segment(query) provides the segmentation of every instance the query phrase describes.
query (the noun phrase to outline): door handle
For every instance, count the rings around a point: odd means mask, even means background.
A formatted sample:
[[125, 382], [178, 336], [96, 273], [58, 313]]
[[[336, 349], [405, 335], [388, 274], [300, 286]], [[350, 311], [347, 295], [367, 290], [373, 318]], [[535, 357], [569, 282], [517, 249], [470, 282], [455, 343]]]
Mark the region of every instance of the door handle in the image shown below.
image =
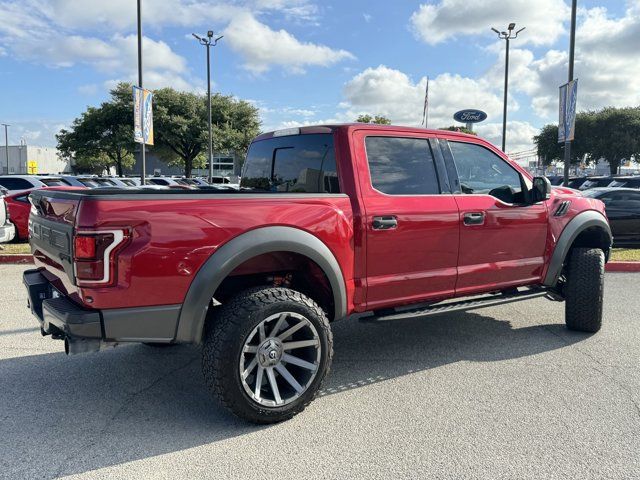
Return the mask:
[[470, 212], [464, 214], [463, 219], [463, 223], [466, 225], [480, 225], [484, 224], [485, 216], [483, 212]]
[[397, 228], [397, 218], [394, 216], [378, 216], [373, 218], [372, 226], [374, 230], [382, 230], [393, 229]]

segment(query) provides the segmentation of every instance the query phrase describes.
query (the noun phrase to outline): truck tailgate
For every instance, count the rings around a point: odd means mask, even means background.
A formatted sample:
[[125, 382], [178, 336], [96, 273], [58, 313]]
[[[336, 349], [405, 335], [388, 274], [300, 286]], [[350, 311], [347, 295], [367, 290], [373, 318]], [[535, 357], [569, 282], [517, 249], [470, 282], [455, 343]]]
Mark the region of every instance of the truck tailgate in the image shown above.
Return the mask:
[[67, 293], [75, 290], [74, 285], [73, 257], [72, 244], [76, 216], [80, 203], [80, 199], [55, 198], [48, 195], [46, 191], [34, 191], [29, 197], [32, 207], [29, 222], [30, 243], [35, 262], [38, 267], [43, 267], [49, 273], [48, 277], [54, 276], [59, 279]]

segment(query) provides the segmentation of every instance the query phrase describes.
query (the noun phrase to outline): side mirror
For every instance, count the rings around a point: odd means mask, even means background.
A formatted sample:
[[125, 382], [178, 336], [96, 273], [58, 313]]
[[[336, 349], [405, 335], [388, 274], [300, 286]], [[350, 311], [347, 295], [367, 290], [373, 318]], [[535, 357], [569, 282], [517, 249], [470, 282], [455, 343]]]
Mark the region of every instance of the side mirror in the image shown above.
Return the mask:
[[551, 189], [551, 185], [549, 180], [545, 177], [534, 177], [533, 181], [533, 185], [529, 193], [530, 200], [531, 204], [540, 202], [546, 200], [550, 198]]

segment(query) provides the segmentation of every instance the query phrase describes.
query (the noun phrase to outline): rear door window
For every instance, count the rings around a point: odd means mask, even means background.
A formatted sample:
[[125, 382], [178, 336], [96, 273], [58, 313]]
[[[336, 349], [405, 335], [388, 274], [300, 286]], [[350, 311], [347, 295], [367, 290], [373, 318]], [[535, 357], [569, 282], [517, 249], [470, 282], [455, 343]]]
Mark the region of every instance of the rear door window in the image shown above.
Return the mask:
[[336, 164], [333, 134], [303, 134], [290, 136], [276, 137], [255, 142], [250, 147], [246, 160], [241, 182], [241, 187], [245, 189], [283, 193], [340, 193]]
[[372, 187], [381, 192], [390, 195], [415, 195], [440, 194], [440, 189], [433, 157], [428, 139], [384, 136], [378, 137], [371, 136], [365, 138], [365, 143]]

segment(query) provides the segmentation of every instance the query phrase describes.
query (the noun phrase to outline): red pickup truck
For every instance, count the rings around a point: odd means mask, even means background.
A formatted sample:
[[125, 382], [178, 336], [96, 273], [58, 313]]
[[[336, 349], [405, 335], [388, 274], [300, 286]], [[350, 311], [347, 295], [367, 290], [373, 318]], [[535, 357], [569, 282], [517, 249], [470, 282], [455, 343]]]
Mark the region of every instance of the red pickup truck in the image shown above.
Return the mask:
[[30, 241], [37, 268], [24, 273], [30, 307], [45, 334], [64, 340], [67, 353], [88, 352], [121, 342], [161, 344], [185, 343], [202, 345], [202, 367], [207, 384], [223, 404], [236, 414], [253, 422], [270, 423], [293, 417], [313, 399], [329, 369], [332, 357], [331, 323], [354, 313], [373, 312], [374, 320], [390, 320], [486, 306], [543, 296], [566, 303], [566, 325], [571, 329], [595, 333], [601, 328], [604, 268], [613, 241], [602, 202], [565, 189], [551, 189], [547, 178], [533, 177], [489, 143], [477, 137], [453, 132], [390, 126], [351, 124], [288, 129], [260, 135], [249, 147], [239, 192], [127, 190], [41, 191], [31, 192]]

